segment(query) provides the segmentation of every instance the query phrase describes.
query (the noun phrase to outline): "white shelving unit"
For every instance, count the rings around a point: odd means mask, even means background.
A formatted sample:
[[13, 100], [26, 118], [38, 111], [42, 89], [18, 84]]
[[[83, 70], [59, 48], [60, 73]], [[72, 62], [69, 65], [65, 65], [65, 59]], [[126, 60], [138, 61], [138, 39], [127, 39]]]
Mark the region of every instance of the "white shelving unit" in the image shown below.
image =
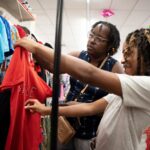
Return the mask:
[[22, 4], [21, 3], [19, 0], [0, 0], [0, 7], [3, 7], [5, 9], [13, 16], [18, 20], [22, 22], [23, 21], [33, 21], [34, 19], [34, 18], [29, 10]]

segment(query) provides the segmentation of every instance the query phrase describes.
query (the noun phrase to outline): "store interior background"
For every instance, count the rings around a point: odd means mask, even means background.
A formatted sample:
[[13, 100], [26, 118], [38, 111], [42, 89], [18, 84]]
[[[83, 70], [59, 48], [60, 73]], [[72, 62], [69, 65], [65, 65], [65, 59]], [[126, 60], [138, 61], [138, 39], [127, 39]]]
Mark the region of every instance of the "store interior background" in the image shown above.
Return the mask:
[[[108, 21], [116, 25], [120, 32], [121, 38], [121, 44], [118, 53], [114, 57], [120, 60], [121, 56], [122, 43], [124, 40], [127, 34], [135, 29], [143, 27], [150, 27], [150, 0], [64, 0], [63, 18], [62, 39], [62, 52], [67, 53], [76, 50], [86, 50], [87, 36], [92, 24], [100, 20]], [[56, 16], [57, 0], [26, 0], [29, 4], [30, 10], [35, 19], [34, 21], [25, 21], [21, 22], [16, 19], [7, 12], [5, 12], [6, 18], [11, 21], [12, 24], [19, 24], [27, 27], [34, 33], [38, 40], [42, 41], [43, 43], [47, 42], [54, 46], [55, 40], [55, 32]], [[102, 16], [101, 13], [103, 9], [110, 9], [114, 12], [113, 16], [107, 18]], [[20, 9], [17, 4], [15, 9]], [[17, 0], [11, 0], [12, 2]], [[20, 15], [22, 14], [17, 14]]]

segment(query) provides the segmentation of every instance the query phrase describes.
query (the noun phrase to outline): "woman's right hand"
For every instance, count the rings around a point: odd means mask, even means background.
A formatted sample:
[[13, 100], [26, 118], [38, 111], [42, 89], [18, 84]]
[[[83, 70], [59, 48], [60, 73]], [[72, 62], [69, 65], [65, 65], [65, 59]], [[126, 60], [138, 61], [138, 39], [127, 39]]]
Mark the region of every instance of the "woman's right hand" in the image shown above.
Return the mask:
[[50, 109], [51, 111], [50, 107], [46, 107], [45, 105], [41, 103], [36, 99], [28, 99], [25, 103], [25, 109], [31, 111], [29, 112], [35, 113], [36, 112], [41, 114], [42, 115], [46, 115], [50, 114]]
[[13, 46], [15, 47], [20, 46], [24, 48], [30, 52], [34, 54], [36, 49], [37, 46], [38, 48], [39, 43], [35, 42], [35, 41], [30, 39], [30, 41], [27, 37], [23, 37], [25, 38], [22, 38], [16, 41], [15, 45]]

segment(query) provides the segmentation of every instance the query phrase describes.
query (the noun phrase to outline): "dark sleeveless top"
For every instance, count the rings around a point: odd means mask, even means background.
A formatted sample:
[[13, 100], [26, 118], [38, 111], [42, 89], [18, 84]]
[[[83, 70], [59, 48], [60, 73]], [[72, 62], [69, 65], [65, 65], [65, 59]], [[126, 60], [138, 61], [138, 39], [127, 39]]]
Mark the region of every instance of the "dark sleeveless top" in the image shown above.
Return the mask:
[[[70, 77], [70, 89], [65, 100], [70, 101], [76, 100], [74, 99], [77, 98], [79, 103], [80, 102], [89, 103], [99, 99], [103, 97], [109, 93], [97, 87], [89, 86], [88, 87], [85, 91], [84, 93], [79, 95], [80, 91], [87, 85], [81, 82], [82, 81], [77, 80], [72, 77]], [[102, 116], [102, 113], [101, 115], [82, 117], [80, 117], [80, 124], [81, 122], [80, 126], [77, 118], [68, 118], [69, 121], [76, 130], [76, 134], [75, 137], [83, 139], [90, 139], [96, 136], [96, 132]], [[111, 72], [114, 65], [117, 61], [114, 58], [110, 57], [109, 57], [101, 69], [109, 71]], [[82, 51], [79, 56], [79, 58], [88, 62], [90, 61], [87, 51]]]

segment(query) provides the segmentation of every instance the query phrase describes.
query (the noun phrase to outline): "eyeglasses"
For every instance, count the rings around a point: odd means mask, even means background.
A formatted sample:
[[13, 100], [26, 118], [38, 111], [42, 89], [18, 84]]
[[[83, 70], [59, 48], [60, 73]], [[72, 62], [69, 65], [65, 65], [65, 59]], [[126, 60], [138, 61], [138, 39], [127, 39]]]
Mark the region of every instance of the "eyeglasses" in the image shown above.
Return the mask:
[[92, 32], [89, 32], [89, 37], [88, 35], [89, 39], [95, 39], [93, 40], [97, 43], [104, 43], [108, 42], [108, 40], [102, 37], [96, 35]]

